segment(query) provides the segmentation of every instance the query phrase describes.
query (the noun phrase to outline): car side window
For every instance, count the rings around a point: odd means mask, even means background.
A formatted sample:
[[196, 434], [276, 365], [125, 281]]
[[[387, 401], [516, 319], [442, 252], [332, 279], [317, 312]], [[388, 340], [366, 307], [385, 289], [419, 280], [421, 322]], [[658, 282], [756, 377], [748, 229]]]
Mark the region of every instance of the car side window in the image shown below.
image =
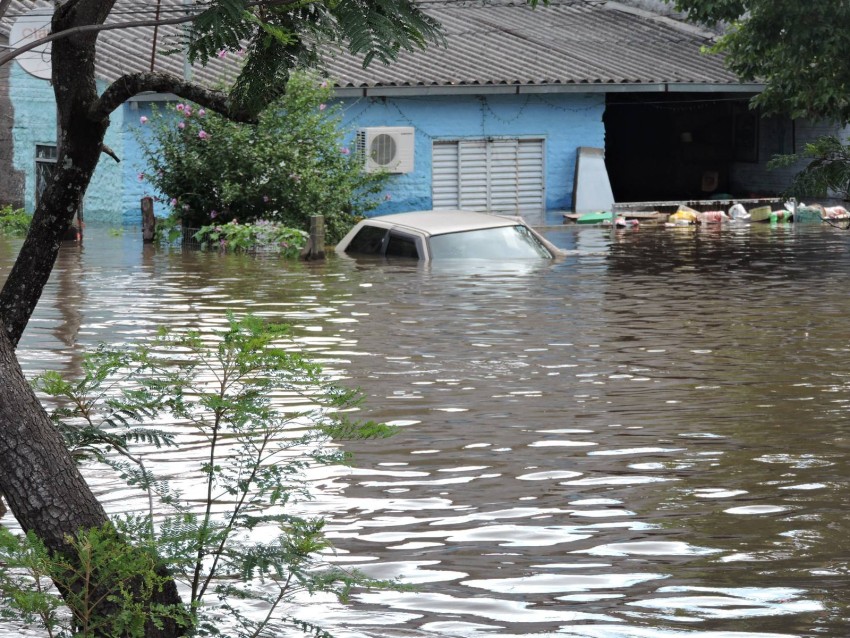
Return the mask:
[[345, 253], [351, 253], [367, 255], [378, 255], [382, 253], [384, 239], [387, 233], [387, 229], [375, 226], [364, 225], [361, 229], [352, 239], [349, 244], [345, 249]]
[[386, 253], [386, 257], [395, 257], [419, 259], [419, 253], [417, 248], [416, 241], [414, 237], [393, 232], [390, 232], [389, 240], [387, 244]]

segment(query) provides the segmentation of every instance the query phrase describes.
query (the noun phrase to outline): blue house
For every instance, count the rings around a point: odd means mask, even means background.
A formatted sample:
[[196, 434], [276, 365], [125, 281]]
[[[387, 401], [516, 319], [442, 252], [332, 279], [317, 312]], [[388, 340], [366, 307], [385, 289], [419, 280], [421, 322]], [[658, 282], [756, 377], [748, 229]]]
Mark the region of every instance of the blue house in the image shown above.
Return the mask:
[[[361, 61], [343, 53], [327, 56], [325, 69], [344, 108], [349, 144], [366, 150], [365, 170], [380, 168], [394, 173], [387, 201], [376, 212], [459, 207], [520, 213], [537, 222], [553, 212], [573, 209], [577, 153], [583, 147], [602, 151], [615, 201], [695, 199], [723, 192], [738, 196], [777, 194], [787, 182], [790, 172], [767, 172], [765, 162], [775, 153], [788, 152], [823, 131], [818, 124], [781, 118], [762, 119], [747, 104], [761, 86], [741, 84], [723, 65], [722, 57], [701, 52], [716, 35], [690, 25], [668, 12], [638, 7], [659, 4], [640, 0], [554, 0], [533, 10], [520, 0], [465, 1], [449, 0], [426, 8], [446, 29], [446, 46], [404, 55], [390, 67], [375, 63], [364, 70]], [[34, 207], [41, 176], [55, 152], [55, 118], [49, 81], [15, 62], [0, 69], [0, 114], [0, 157], [0, 201]], [[174, 96], [149, 94], [136, 97], [113, 115], [108, 143], [122, 163], [104, 156], [84, 205], [87, 223], [138, 224], [140, 198], [148, 193], [136, 135], [140, 120], [155, 103]], [[146, 30], [102, 33], [98, 71], [106, 83], [127, 71], [153, 68], [213, 84], [233, 71], [232, 59], [193, 70], [178, 56], [157, 55], [180, 33], [163, 30], [158, 43]], [[10, 37], [12, 22], [32, 9], [32, 0], [16, 0], [0, 27], [0, 40]]]

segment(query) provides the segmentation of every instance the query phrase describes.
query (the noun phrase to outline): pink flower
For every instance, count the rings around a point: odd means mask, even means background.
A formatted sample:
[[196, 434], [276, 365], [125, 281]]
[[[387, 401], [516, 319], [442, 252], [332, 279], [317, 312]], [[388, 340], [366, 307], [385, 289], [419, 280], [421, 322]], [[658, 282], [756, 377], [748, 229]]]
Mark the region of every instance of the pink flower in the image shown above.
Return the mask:
[[325, 110], [327, 106], [325, 103], [321, 103], [319, 106], [319, 110], [322, 111], [324, 111]]
[[184, 121], [180, 121], [177, 125], [178, 128], [182, 130], [183, 128], [184, 130], [186, 125]]
[[145, 116], [141, 116], [139, 120], [142, 125], [146, 124], [148, 122], [148, 118]]
[[269, 197], [266, 195], [264, 195], [262, 199], [263, 199], [263, 202], [268, 203], [269, 201]]
[[192, 114], [192, 110], [190, 106], [188, 105], [187, 104], [184, 110], [184, 114], [186, 117], [190, 117]]
[[223, 49], [218, 51], [217, 55], [220, 59], [224, 59], [225, 58], [227, 54], [227, 50], [225, 49]]
[[328, 87], [328, 82], [327, 80], [323, 80], [320, 84], [320, 88], [324, 88], [323, 89]]
[[198, 137], [203, 140], [203, 139], [207, 139], [209, 136], [209, 135], [206, 131], [202, 130], [200, 130], [198, 134]]
[[212, 219], [216, 218], [218, 214], [217, 211], [213, 210], [211, 210], [210, 213], [210, 218]]
[[186, 108], [184, 104], [180, 103], [176, 105], [176, 110], [179, 112], [183, 112], [185, 108]]
[[170, 201], [170, 205], [173, 207], [175, 207], [176, 206], [178, 202], [176, 198], [172, 198]]
[[344, 155], [349, 155], [350, 153], [350, 149], [347, 147], [342, 147], [340, 150], [341, 154]]
[[201, 117], [205, 117], [206, 113], [207, 112], [203, 109], [200, 109], [198, 112], [198, 116]]

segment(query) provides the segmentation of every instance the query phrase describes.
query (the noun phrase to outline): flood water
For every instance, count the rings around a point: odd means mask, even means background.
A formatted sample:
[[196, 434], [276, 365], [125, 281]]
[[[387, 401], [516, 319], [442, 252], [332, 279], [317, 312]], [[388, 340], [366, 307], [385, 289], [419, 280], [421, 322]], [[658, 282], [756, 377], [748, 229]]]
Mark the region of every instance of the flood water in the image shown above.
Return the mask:
[[[361, 416], [401, 426], [392, 439], [353, 443], [354, 465], [319, 478], [308, 511], [326, 517], [339, 562], [378, 577], [399, 577], [416, 587], [411, 591], [356, 594], [348, 607], [321, 601], [298, 612], [343, 637], [508, 636], [618, 638], [747, 638], [850, 635], [848, 616], [850, 549], [850, 332], [844, 324], [850, 314], [850, 233], [830, 228], [757, 225], [750, 228], [703, 231], [651, 228], [613, 233], [593, 227], [548, 230], [550, 240], [577, 253], [558, 264], [392, 265], [332, 259], [323, 264], [285, 263], [269, 257], [227, 256], [143, 247], [136, 231], [119, 236], [90, 230], [83, 248], [64, 248], [48, 288], [18, 350], [28, 374], [48, 368], [74, 372], [82, 350], [102, 340], [112, 343], [145, 339], [160, 325], [219, 328], [228, 309], [291, 322], [301, 346], [366, 397]], [[0, 281], [9, 268], [18, 243], [0, 240]], [[120, 508], [107, 483], [97, 487], [110, 509]]]

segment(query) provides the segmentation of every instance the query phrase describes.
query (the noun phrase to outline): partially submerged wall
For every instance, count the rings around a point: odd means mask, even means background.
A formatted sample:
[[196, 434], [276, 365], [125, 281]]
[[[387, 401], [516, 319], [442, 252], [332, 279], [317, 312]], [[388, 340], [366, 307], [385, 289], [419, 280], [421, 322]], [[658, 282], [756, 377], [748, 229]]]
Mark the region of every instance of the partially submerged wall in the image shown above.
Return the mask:
[[[55, 146], [57, 142], [55, 97], [48, 81], [33, 77], [21, 69], [19, 65], [13, 63], [5, 66], [9, 75], [10, 98], [12, 103], [13, 123], [11, 131], [11, 144], [13, 156], [13, 168], [22, 178], [22, 193], [21, 202], [28, 212], [33, 212], [36, 204], [36, 146]], [[84, 217], [87, 224], [121, 224], [121, 176], [122, 166], [103, 154], [90, 184], [84, 203]], [[123, 123], [121, 113], [117, 111], [111, 118], [112, 123], [105, 142], [121, 156], [123, 145], [120, 129]]]

